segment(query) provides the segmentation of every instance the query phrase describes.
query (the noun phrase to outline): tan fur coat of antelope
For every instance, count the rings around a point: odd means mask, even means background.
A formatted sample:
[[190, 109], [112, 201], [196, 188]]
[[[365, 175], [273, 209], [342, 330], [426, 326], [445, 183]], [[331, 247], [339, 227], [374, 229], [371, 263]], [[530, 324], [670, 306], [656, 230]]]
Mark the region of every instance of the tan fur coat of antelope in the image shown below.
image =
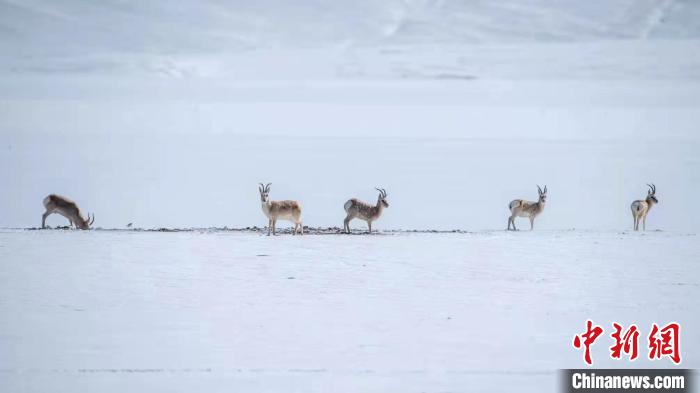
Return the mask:
[[289, 200], [277, 201], [272, 201], [269, 199], [270, 183], [266, 185], [260, 184], [259, 189], [261, 200], [262, 211], [268, 219], [268, 237], [271, 233], [276, 236], [276, 224], [279, 219], [290, 221], [294, 223], [293, 235], [299, 233], [303, 236], [303, 227], [301, 219], [301, 205], [296, 201]]
[[530, 221], [530, 231], [534, 228], [534, 219], [544, 211], [547, 195], [547, 187], [545, 184], [544, 191], [537, 185], [539, 197], [538, 202], [534, 202], [521, 199], [516, 199], [510, 202], [508, 206], [511, 213], [511, 215], [508, 219], [508, 230], [512, 229], [517, 230], [515, 226], [515, 217], [527, 217]]
[[42, 228], [45, 228], [46, 221], [47, 217], [54, 213], [59, 214], [69, 220], [71, 226], [80, 229], [90, 229], [90, 227], [94, 222], [94, 214], [90, 220], [90, 216], [88, 213], [88, 218], [83, 218], [80, 210], [76, 203], [68, 198], [54, 194], [49, 194], [43, 201], [45, 212], [42, 216]]
[[384, 208], [388, 208], [389, 204], [386, 200], [387, 195], [384, 189], [376, 188], [379, 192], [379, 194], [376, 205], [372, 205], [355, 198], [349, 199], [344, 205], [344, 209], [346, 213], [346, 217], [344, 221], [344, 230], [346, 233], [350, 233], [350, 221], [356, 218], [366, 221], [371, 234], [372, 231], [372, 222], [378, 219], [381, 215]]
[[633, 217], [633, 227], [635, 231], [639, 230], [639, 221], [642, 220], [642, 229], [645, 230], [645, 224], [646, 218], [650, 210], [654, 204], [658, 203], [655, 193], [656, 193], [656, 188], [654, 184], [647, 184], [649, 188], [647, 196], [645, 200], [636, 200], [630, 205]]

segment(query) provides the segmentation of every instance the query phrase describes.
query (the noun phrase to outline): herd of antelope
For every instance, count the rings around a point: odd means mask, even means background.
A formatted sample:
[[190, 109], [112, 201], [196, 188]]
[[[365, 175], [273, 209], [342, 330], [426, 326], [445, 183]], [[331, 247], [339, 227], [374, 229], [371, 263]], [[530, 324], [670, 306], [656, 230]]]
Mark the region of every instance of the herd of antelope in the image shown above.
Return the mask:
[[[271, 182], [264, 185], [260, 182], [259, 189], [262, 210], [268, 221], [268, 235], [276, 235], [276, 224], [278, 219], [290, 221], [294, 224], [293, 234], [303, 235], [303, 226], [301, 218], [302, 210], [299, 202], [291, 200], [272, 201], [269, 197]], [[366, 221], [370, 234], [372, 231], [372, 222], [377, 220], [381, 216], [384, 209], [389, 207], [387, 200], [387, 192], [382, 188], [375, 188], [379, 193], [377, 201], [374, 205], [355, 198], [348, 200], [343, 206], [347, 215], [344, 221], [343, 232], [350, 234], [350, 222], [356, 218]], [[94, 221], [94, 215], [84, 218], [77, 204], [68, 198], [56, 194], [52, 194], [43, 199], [45, 211], [42, 217], [42, 228], [45, 228], [46, 218], [53, 213], [59, 214], [69, 220], [70, 226], [79, 229], [89, 229]], [[544, 211], [547, 195], [547, 185], [543, 189], [538, 185], [538, 202], [516, 199], [510, 202], [508, 206], [511, 214], [508, 219], [507, 230], [516, 230], [515, 217], [528, 217], [530, 222], [530, 230], [534, 229], [534, 219]], [[642, 221], [642, 229], [645, 230], [646, 217], [654, 204], [658, 203], [656, 196], [656, 188], [654, 184], [647, 184], [649, 188], [647, 196], [644, 200], [636, 200], [632, 202], [631, 207], [634, 222], [632, 227], [635, 231], [639, 230], [639, 222]]]

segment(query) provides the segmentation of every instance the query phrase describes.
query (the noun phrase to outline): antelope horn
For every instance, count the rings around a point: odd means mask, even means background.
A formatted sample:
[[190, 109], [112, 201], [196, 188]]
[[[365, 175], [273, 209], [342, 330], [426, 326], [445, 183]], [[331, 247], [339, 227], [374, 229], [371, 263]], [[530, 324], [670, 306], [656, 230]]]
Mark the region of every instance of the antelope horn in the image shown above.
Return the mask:
[[386, 190], [382, 188], [382, 191], [385, 198], [386, 198], [387, 194]]
[[262, 183], [259, 183], [259, 191], [262, 193], [264, 191], [264, 187]]
[[539, 194], [540, 193], [542, 193], [542, 190], [538, 184], [537, 186]]
[[547, 187], [545, 184], [544, 191], [545, 195], [547, 192]]
[[267, 185], [265, 187], [265, 191], [268, 192], [269, 192], [269, 188], [271, 184], [272, 183], [267, 183]]
[[655, 187], [654, 187], [650, 184], [647, 183], [647, 185], [649, 188], [649, 192], [653, 194], [655, 191]]
[[88, 215], [88, 219], [87, 221], [89, 226], [91, 226], [94, 222], [94, 214], [93, 214], [91, 219], [90, 214], [89, 212]]

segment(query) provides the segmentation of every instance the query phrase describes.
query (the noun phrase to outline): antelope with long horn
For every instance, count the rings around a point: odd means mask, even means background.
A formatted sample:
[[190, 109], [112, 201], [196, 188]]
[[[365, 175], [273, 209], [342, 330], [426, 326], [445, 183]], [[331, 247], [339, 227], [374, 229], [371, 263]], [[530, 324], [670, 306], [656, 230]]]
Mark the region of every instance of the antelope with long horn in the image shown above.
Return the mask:
[[381, 215], [384, 208], [388, 208], [389, 204], [386, 200], [387, 194], [384, 189], [374, 188], [380, 192], [375, 206], [354, 198], [349, 200], [343, 205], [347, 215], [344, 221], [344, 230], [346, 233], [350, 233], [350, 229], [349, 222], [355, 218], [361, 219], [367, 222], [370, 234], [372, 231], [372, 222], [378, 219]]
[[75, 202], [65, 197], [54, 194], [50, 194], [43, 200], [43, 204], [46, 210], [42, 217], [42, 228], [45, 228], [45, 222], [48, 216], [54, 213], [59, 214], [66, 218], [70, 221], [70, 225], [80, 229], [87, 230], [94, 222], [94, 214], [91, 218], [89, 213], [87, 219], [83, 218], [79, 208]]
[[643, 230], [645, 230], [645, 223], [647, 215], [650, 210], [654, 204], [658, 203], [658, 200], [655, 195], [656, 189], [655, 184], [647, 184], [649, 188], [647, 196], [645, 200], [635, 200], [631, 205], [631, 209], [633, 217], [634, 222], [633, 227], [636, 232], [638, 230], [640, 218], [642, 221]]
[[303, 236], [303, 227], [301, 219], [301, 205], [296, 201], [287, 200], [281, 201], [270, 201], [269, 196], [271, 182], [265, 185], [259, 182], [259, 189], [263, 213], [265, 214], [268, 219], [268, 237], [272, 231], [272, 235], [276, 235], [276, 223], [278, 219], [281, 219], [293, 222], [294, 226], [293, 234], [297, 234], [298, 231]]
[[513, 200], [508, 204], [511, 215], [508, 220], [508, 230], [510, 230], [512, 225], [513, 230], [516, 230], [514, 219], [517, 217], [528, 217], [530, 221], [531, 226], [530, 230], [532, 230], [534, 226], [534, 220], [544, 209], [547, 196], [547, 188], [546, 184], [543, 191], [539, 185], [537, 185], [539, 197], [537, 202], [528, 201], [520, 199]]

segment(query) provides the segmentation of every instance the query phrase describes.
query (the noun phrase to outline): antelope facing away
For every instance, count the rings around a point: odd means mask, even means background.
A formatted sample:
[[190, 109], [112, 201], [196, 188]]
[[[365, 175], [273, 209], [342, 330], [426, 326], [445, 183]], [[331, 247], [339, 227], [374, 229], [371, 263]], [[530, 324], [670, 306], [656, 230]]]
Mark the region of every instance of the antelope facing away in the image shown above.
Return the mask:
[[516, 230], [514, 219], [517, 217], [528, 217], [531, 225], [531, 231], [533, 228], [534, 220], [544, 209], [547, 196], [547, 188], [546, 184], [543, 190], [537, 185], [539, 197], [538, 202], [533, 202], [520, 199], [513, 200], [509, 204], [509, 210], [511, 211], [511, 215], [508, 220], [508, 230], [510, 230], [512, 224], [513, 230]]
[[293, 234], [297, 234], [298, 229], [301, 235], [303, 235], [303, 227], [301, 219], [301, 205], [296, 201], [287, 200], [281, 201], [269, 201], [269, 193], [271, 182], [264, 186], [261, 182], [260, 185], [259, 190], [261, 198], [262, 209], [268, 220], [268, 237], [271, 231], [273, 235], [276, 235], [276, 223], [278, 219], [281, 219], [293, 222], [294, 226]]
[[344, 221], [344, 230], [346, 233], [350, 233], [350, 229], [349, 222], [355, 218], [361, 219], [367, 222], [370, 234], [372, 231], [372, 222], [378, 219], [381, 215], [385, 207], [387, 208], [390, 206], [386, 200], [387, 195], [385, 189], [374, 188], [379, 191], [379, 194], [377, 202], [374, 206], [354, 198], [349, 200], [344, 204], [344, 208], [347, 214], [347, 215]]
[[65, 197], [55, 194], [51, 194], [43, 199], [43, 204], [46, 210], [42, 217], [42, 228], [45, 228], [45, 222], [48, 216], [54, 213], [60, 214], [69, 220], [71, 226], [75, 226], [77, 228], [86, 230], [90, 228], [94, 221], [94, 214], [91, 219], [89, 213], [87, 219], [83, 218], [79, 208], [75, 202]]
[[634, 223], [633, 227], [636, 232], [638, 230], [640, 218], [642, 221], [643, 230], [645, 230], [645, 223], [647, 215], [650, 210], [654, 204], [658, 203], [658, 200], [655, 195], [656, 189], [654, 184], [647, 184], [649, 188], [647, 196], [645, 200], [635, 200], [631, 205], [631, 209], [633, 217]]

